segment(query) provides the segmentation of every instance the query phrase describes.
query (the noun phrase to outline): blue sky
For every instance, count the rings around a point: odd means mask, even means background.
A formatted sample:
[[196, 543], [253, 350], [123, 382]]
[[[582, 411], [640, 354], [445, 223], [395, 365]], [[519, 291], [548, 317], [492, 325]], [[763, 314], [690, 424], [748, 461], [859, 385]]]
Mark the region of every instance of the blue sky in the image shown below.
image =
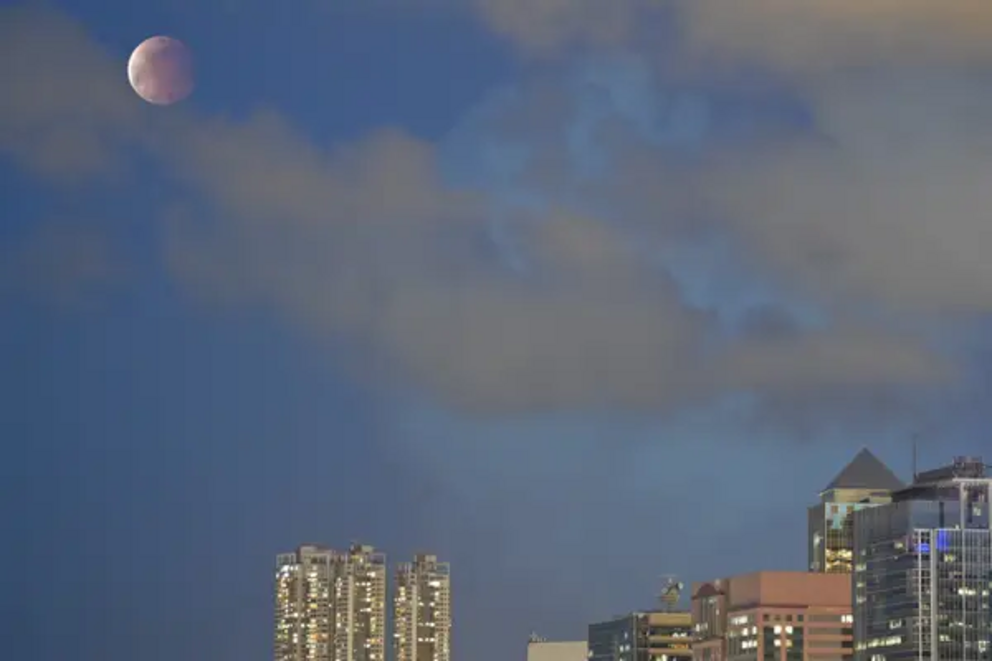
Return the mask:
[[[868, 445], [905, 477], [915, 433], [924, 465], [987, 451], [992, 261], [987, 261], [992, 143], [992, 10], [965, 1], [878, 3], [874, 15], [857, 14], [856, 0], [811, 1], [785, 16], [772, 0], [671, 2], [474, 0], [301, 2], [285, 12], [260, 1], [61, 2], [6, 3], [0, 10], [0, 174], [4, 201], [0, 240], [0, 431], [6, 442], [0, 509], [10, 531], [3, 558], [2, 631], [15, 657], [45, 659], [267, 659], [271, 653], [271, 572], [275, 554], [305, 543], [373, 542], [398, 562], [425, 548], [453, 562], [456, 654], [481, 661], [520, 658], [528, 633], [581, 638], [588, 622], [651, 604], [663, 573], [691, 581], [762, 568], [804, 568], [805, 506], [859, 448]], [[127, 54], [145, 38], [159, 32], [185, 40], [197, 60], [197, 91], [168, 109], [144, 104], [127, 86]]]

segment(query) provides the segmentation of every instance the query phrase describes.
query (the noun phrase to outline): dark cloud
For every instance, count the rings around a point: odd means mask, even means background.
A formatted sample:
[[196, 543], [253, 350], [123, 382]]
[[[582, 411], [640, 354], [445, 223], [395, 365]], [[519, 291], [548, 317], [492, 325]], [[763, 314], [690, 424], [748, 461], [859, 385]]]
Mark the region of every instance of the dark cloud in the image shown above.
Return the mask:
[[[355, 377], [426, 388], [439, 402], [481, 413], [552, 411], [588, 407], [662, 411], [748, 389], [770, 393], [852, 386], [898, 387], [943, 383], [951, 369], [914, 336], [887, 334], [884, 326], [851, 316], [825, 330], [780, 342], [735, 341], [715, 312], [691, 301], [673, 273], [644, 246], [670, 252], [686, 234], [686, 214], [726, 204], [727, 232], [745, 236], [756, 254], [788, 259], [792, 252], [775, 252], [779, 246], [804, 248], [802, 231], [815, 238], [846, 226], [825, 221], [831, 176], [792, 181], [788, 196], [765, 190], [803, 172], [803, 164], [752, 163], [739, 170], [733, 157], [688, 168], [677, 165], [684, 146], [700, 140], [707, 124], [687, 123], [677, 97], [660, 103], [650, 68], [630, 59], [586, 68], [578, 87], [548, 91], [539, 81], [525, 95], [559, 100], [546, 107], [526, 100], [505, 126], [509, 145], [516, 139], [531, 150], [526, 166], [547, 208], [540, 212], [503, 207], [510, 192], [454, 187], [442, 177], [436, 147], [399, 129], [382, 128], [351, 144], [326, 148], [316, 144], [274, 112], [260, 112], [240, 122], [179, 111], [150, 122], [119, 81], [122, 62], [106, 54], [65, 17], [8, 10], [5, 30], [23, 30], [32, 37], [3, 40], [16, 62], [51, 47], [60, 54], [56, 61], [43, 59], [28, 81], [14, 80], [30, 103], [3, 112], [0, 125], [56, 136], [76, 109], [75, 97], [51, 92], [67, 84], [64, 62], [78, 63], [71, 71], [91, 92], [81, 129], [105, 147], [91, 165], [122, 156], [110, 148], [119, 141], [140, 148], [166, 167], [187, 193], [163, 213], [167, 239], [164, 252], [170, 272], [200, 299], [247, 304], [271, 311], [317, 339], [350, 342]], [[505, 261], [479, 250], [499, 214], [526, 270], [507, 268]], [[599, 154], [611, 165], [588, 183], [589, 172], [574, 165]], [[640, 186], [617, 186], [630, 162], [639, 163]], [[871, 143], [860, 141], [840, 155], [851, 158]], [[849, 110], [837, 130], [860, 126]], [[758, 234], [748, 234], [756, 222], [780, 224]], [[568, 131], [549, 133], [564, 111]], [[10, 152], [31, 168], [34, 155], [16, 150]], [[821, 217], [804, 212], [797, 201], [805, 197]], [[75, 153], [59, 161], [66, 166], [79, 163]], [[646, 135], [656, 143], [617, 139]], [[855, 194], [843, 198], [848, 205], [863, 198]], [[865, 237], [853, 232], [851, 249]], [[711, 338], [726, 338], [714, 350]]]

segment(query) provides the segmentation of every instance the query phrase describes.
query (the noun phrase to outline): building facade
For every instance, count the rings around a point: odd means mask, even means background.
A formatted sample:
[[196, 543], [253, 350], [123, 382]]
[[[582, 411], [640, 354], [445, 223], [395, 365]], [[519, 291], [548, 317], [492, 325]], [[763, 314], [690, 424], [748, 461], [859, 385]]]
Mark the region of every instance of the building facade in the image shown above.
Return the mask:
[[979, 458], [962, 457], [946, 467], [919, 474], [911, 486], [893, 494], [893, 503], [857, 513], [855, 517], [856, 560], [854, 573], [855, 655], [859, 661], [938, 660], [972, 661], [989, 659], [992, 636], [992, 615], [990, 611], [990, 587], [992, 583], [992, 533], [989, 529], [989, 504], [992, 499], [992, 479], [987, 478], [984, 462]]
[[809, 570], [813, 572], [836, 573], [851, 573], [853, 566], [854, 539], [853, 516], [856, 511], [891, 502], [891, 493], [904, 486], [891, 470], [868, 450], [864, 448], [820, 493], [820, 503], [808, 508], [808, 548]]
[[547, 641], [534, 637], [528, 642], [527, 653], [527, 661], [586, 661], [588, 646], [586, 641]]
[[701, 661], [845, 661], [853, 659], [853, 641], [850, 574], [835, 574], [772, 571], [749, 574], [692, 585], [693, 659]]
[[369, 546], [355, 545], [347, 553], [314, 545], [303, 545], [294, 552], [277, 555], [276, 563], [274, 661], [385, 661], [385, 602], [386, 580], [385, 557]]
[[274, 661], [332, 661], [334, 657], [335, 612], [333, 596], [335, 588], [339, 555], [336, 551], [318, 546], [309, 545], [300, 547], [296, 552], [277, 555], [275, 585], [275, 622]]
[[385, 661], [386, 613], [386, 591], [387, 571], [385, 554], [376, 551], [374, 546], [355, 544], [347, 552], [340, 555], [335, 594], [336, 620], [335, 635], [335, 661]]
[[412, 563], [402, 563], [396, 568], [393, 611], [394, 615], [394, 661], [450, 661], [451, 647], [451, 580], [449, 563], [438, 562], [435, 555], [417, 554]]
[[588, 649], [587, 658], [591, 661], [672, 661], [678, 659], [692, 659], [692, 619], [690, 613], [675, 611], [653, 611], [649, 612], [637, 612], [608, 621], [588, 625]]

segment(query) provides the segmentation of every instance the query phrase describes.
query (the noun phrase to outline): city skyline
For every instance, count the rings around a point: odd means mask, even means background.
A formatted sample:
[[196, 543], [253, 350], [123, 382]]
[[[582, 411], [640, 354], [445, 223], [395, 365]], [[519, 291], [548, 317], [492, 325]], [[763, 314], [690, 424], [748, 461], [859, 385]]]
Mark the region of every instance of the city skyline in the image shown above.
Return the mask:
[[[985, 210], [992, 207], [992, 2], [952, 0], [806, 0], [783, 12], [777, 0], [147, 0], [13, 0], [0, 5], [0, 398], [0, 510], [6, 523], [1, 627], [8, 657], [44, 661], [267, 660], [274, 642], [274, 558], [301, 543], [368, 540], [404, 562], [427, 550], [454, 568], [452, 661], [504, 661], [520, 656], [528, 632], [574, 641], [588, 636], [588, 624], [654, 608], [659, 574], [674, 571], [686, 585], [760, 570], [847, 569], [851, 529], [862, 503], [822, 502], [817, 493], [865, 446], [908, 482], [916, 445], [920, 467], [959, 455], [992, 456], [991, 227]], [[350, 654], [391, 655], [390, 601], [382, 618], [355, 618]]]
[[810, 563], [804, 572], [767, 567], [750, 573], [692, 583], [690, 610], [676, 609], [681, 584], [669, 574], [668, 589], [662, 591], [660, 610], [638, 612], [588, 624], [587, 641], [551, 641], [532, 632], [527, 644], [527, 661], [669, 661], [680, 658], [709, 661], [882, 661], [901, 659], [948, 659], [981, 661], [992, 656], [992, 611], [987, 607], [992, 584], [992, 478], [982, 456], [956, 456], [948, 463], [919, 472], [914, 458], [911, 481], [904, 483], [867, 448], [862, 448], [820, 492], [820, 504], [808, 507], [809, 527], [806, 540]]

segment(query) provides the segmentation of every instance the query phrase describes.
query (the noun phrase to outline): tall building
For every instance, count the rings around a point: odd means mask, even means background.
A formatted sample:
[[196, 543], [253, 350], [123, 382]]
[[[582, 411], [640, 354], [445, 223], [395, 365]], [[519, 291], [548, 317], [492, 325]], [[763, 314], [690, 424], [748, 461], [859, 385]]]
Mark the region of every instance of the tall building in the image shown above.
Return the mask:
[[588, 625], [588, 661], [673, 661], [677, 659], [692, 659], [691, 641], [692, 631], [692, 620], [690, 612], [666, 611], [636, 612], [608, 621]]
[[339, 554], [333, 550], [307, 544], [291, 553], [277, 555], [275, 586], [275, 632], [274, 661], [332, 661], [334, 648], [335, 613], [333, 595], [337, 574]]
[[855, 457], [820, 493], [820, 503], [808, 508], [808, 548], [809, 570], [813, 572], [838, 573], [848, 573], [852, 572], [854, 547], [853, 512], [891, 502], [891, 492], [901, 489], [904, 485], [889, 468], [867, 449], [862, 449]]
[[855, 658], [861, 661], [891, 661], [901, 659], [972, 661], [989, 659], [992, 636], [992, 615], [990, 609], [990, 587], [992, 579], [992, 533], [989, 529], [992, 480], [987, 477], [985, 464], [980, 458], [957, 457], [951, 465], [919, 474], [910, 486], [893, 494], [892, 503], [856, 513], [855, 518], [856, 560], [854, 574]]
[[451, 637], [451, 588], [450, 565], [439, 561], [435, 555], [417, 554], [412, 563], [402, 563], [398, 565], [395, 578], [394, 595], [394, 661], [450, 661]]
[[355, 545], [346, 553], [314, 545], [303, 545], [294, 552], [277, 555], [275, 588], [275, 630], [274, 661], [384, 661], [386, 568], [384, 556], [369, 546]]
[[853, 657], [852, 629], [851, 584], [849, 575], [782, 571], [765, 571], [702, 583], [695, 583], [692, 588], [693, 658], [698, 661], [846, 661]]
[[386, 559], [384, 554], [376, 551], [373, 546], [354, 544], [347, 553], [340, 554], [334, 596], [336, 616], [335, 621], [335, 661], [385, 661], [386, 611]]
[[527, 652], [527, 661], [585, 661], [587, 657], [587, 641], [548, 641], [532, 636], [528, 643]]

